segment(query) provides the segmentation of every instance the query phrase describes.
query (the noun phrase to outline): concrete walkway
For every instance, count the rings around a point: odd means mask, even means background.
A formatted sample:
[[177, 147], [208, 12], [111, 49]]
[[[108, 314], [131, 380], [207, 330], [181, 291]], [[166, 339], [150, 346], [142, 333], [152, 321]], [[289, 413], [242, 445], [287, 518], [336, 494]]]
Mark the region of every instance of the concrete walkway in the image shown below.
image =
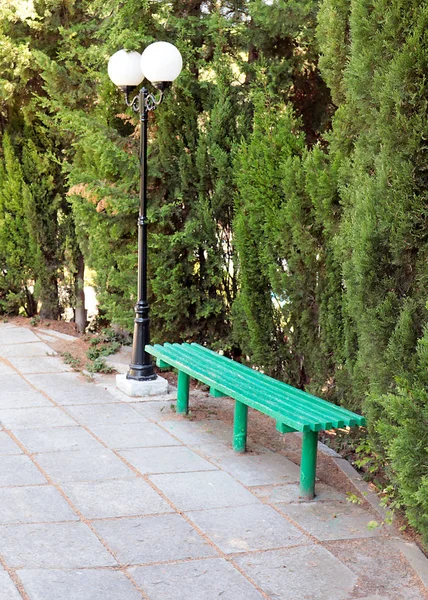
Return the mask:
[[[394, 529], [385, 525], [371, 529], [369, 523], [380, 519], [361, 505], [349, 503], [344, 495], [326, 485], [318, 484], [319, 498], [309, 504], [297, 501], [298, 467], [286, 458], [261, 447], [254, 453], [238, 457], [230, 448], [231, 428], [219, 420], [190, 421], [174, 415], [174, 395], [134, 403], [114, 388], [111, 376], [92, 382], [71, 371], [49, 347], [45, 333], [1, 323], [0, 327], [0, 594], [0, 600], [261, 600], [422, 599], [428, 597], [417, 571], [423, 572], [425, 558], [410, 544], [405, 544]], [[417, 562], [406, 560], [413, 551]]]

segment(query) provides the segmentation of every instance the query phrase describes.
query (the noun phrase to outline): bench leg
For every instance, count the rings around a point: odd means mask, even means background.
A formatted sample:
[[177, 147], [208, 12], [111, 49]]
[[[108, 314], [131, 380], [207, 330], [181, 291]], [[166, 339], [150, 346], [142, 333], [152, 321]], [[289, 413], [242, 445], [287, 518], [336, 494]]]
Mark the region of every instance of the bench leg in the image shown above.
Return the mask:
[[177, 400], [177, 405], [176, 410], [177, 414], [187, 414], [188, 412], [189, 391], [190, 381], [190, 376], [180, 370], [178, 373]]
[[313, 500], [315, 493], [315, 481], [316, 469], [318, 432], [308, 431], [303, 433], [300, 473], [300, 495], [307, 500]]
[[244, 453], [246, 450], [247, 424], [248, 406], [236, 400], [235, 402], [234, 421], [233, 444], [233, 449], [237, 452]]

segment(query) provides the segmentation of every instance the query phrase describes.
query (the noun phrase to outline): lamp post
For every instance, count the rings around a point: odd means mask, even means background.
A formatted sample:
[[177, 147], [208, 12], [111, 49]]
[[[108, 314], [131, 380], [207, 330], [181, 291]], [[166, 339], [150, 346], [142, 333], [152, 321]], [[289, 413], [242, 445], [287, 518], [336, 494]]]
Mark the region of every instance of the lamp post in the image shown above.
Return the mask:
[[[141, 55], [137, 52], [118, 51], [109, 59], [108, 70], [109, 77], [124, 94], [126, 104], [138, 113], [141, 126], [140, 139], [140, 192], [138, 226], [138, 285], [137, 302], [135, 306], [134, 335], [131, 362], [125, 379], [140, 382], [155, 380], [157, 376], [154, 372], [151, 356], [145, 352], [145, 346], [150, 343], [150, 330], [149, 307], [147, 296], [147, 143], [148, 113], [156, 109], [162, 101], [164, 92], [180, 74], [182, 67], [182, 60], [179, 50], [173, 45], [167, 42], [155, 42], [148, 46]], [[144, 78], [148, 79], [158, 91], [157, 97], [143, 87], [130, 99], [134, 91]]]

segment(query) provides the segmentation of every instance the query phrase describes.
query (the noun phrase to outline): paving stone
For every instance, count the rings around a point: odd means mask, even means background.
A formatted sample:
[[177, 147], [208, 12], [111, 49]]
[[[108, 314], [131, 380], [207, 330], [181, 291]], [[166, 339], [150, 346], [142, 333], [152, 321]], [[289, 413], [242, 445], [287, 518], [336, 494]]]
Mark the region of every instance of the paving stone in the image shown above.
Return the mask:
[[0, 375], [11, 375], [16, 374], [15, 370], [11, 367], [0, 360]]
[[368, 595], [373, 594], [393, 600], [423, 600], [424, 596], [418, 589], [414, 573], [407, 562], [391, 541], [377, 538], [379, 539], [366, 539], [359, 541], [349, 541], [335, 542], [328, 544], [329, 551], [342, 561], [359, 579], [359, 588], [364, 590]]
[[39, 339], [48, 343], [54, 343], [58, 341], [58, 339], [51, 335], [43, 332], [43, 334], [39, 329], [37, 332], [37, 336]]
[[47, 483], [45, 478], [33, 463], [30, 458], [24, 455], [17, 455], [15, 456], [4, 456], [0, 457], [0, 487], [9, 486], [34, 485]]
[[30, 600], [142, 600], [142, 596], [123, 572], [106, 570], [94, 570], [90, 569], [69, 571], [24, 569], [18, 571], [18, 575], [22, 581]]
[[285, 457], [259, 446], [254, 447], [252, 451], [242, 454], [234, 452], [231, 447], [225, 444], [219, 444], [214, 446], [195, 447], [202, 451], [207, 457], [242, 483], [247, 486], [251, 486], [286, 483], [299, 481], [300, 475], [300, 470], [298, 466]]
[[[366, 528], [367, 520], [380, 520], [356, 505], [347, 503], [342, 495], [326, 485], [317, 483], [318, 498], [308, 504], [298, 499], [298, 468], [281, 456], [254, 445], [245, 456], [235, 454], [230, 447], [232, 427], [216, 419], [191, 421], [175, 414], [176, 393], [132, 401], [114, 387], [114, 376], [96, 375], [92, 384], [75, 372], [34, 373], [21, 377], [8, 360], [27, 371], [64, 367], [41, 340], [67, 339], [71, 343], [78, 339], [51, 331], [40, 334], [7, 323], [0, 328], [0, 387], [0, 419], [61, 485], [76, 510], [103, 532], [124, 564], [143, 565], [129, 568], [149, 600], [229, 600], [260, 600], [261, 595], [234, 565], [234, 561], [265, 591], [262, 596], [271, 600], [310, 599], [347, 600], [356, 596], [369, 600], [423, 600], [421, 585], [406, 557], [406, 544], [396, 545], [387, 526], [371, 531]], [[77, 515], [58, 490], [48, 484], [40, 471], [4, 431], [0, 431], [0, 554], [26, 585], [28, 600], [140, 600], [143, 596], [118, 568], [117, 562], [87, 525], [77, 520]], [[159, 494], [103, 444], [124, 452], [146, 469], [164, 472], [148, 474]], [[15, 600], [21, 597], [9, 575], [0, 568], [0, 600]], [[207, 465], [201, 454], [221, 469], [167, 474], [164, 469], [194, 468], [196, 463]], [[344, 459], [334, 458], [346, 475], [358, 486], [361, 480]], [[324, 541], [316, 546], [278, 511]], [[186, 510], [204, 537], [184, 517], [175, 513], [160, 493], [164, 493], [180, 511]], [[237, 553], [231, 563], [218, 556], [214, 544], [228, 554]], [[192, 394], [191, 402], [207, 405], [206, 394]], [[215, 407], [230, 400], [210, 400], [209, 405]], [[73, 418], [92, 429], [98, 441]], [[48, 397], [66, 409], [57, 409]]]
[[78, 341], [79, 338], [77, 336], [73, 336], [59, 332], [55, 330], [37, 329], [37, 333], [41, 332], [43, 334], [51, 336], [51, 337], [66, 341], [73, 342]]
[[56, 356], [41, 356], [35, 357], [29, 356], [27, 357], [10, 357], [9, 360], [14, 367], [23, 374], [46, 373], [57, 373], [63, 371], [72, 371], [72, 367], [68, 365], [60, 358]]
[[384, 596], [380, 596], [376, 594], [376, 595], [365, 596], [363, 597], [359, 597], [358, 600], [391, 600], [391, 599]]
[[16, 392], [12, 391], [4, 393], [0, 392], [0, 409], [30, 408], [47, 406], [52, 408], [52, 402], [44, 396], [28, 387], [27, 386], [26, 391], [18, 391]]
[[4, 327], [0, 328], [0, 348], [3, 348], [4, 345], [13, 344], [27, 343], [38, 342], [40, 341], [34, 333], [28, 329], [17, 327], [12, 326], [6, 328]]
[[269, 506], [256, 504], [254, 505], [206, 510], [187, 513], [190, 519], [225, 553], [244, 552], [255, 550], [265, 550], [307, 543], [310, 539]]
[[114, 566], [118, 564], [113, 557], [103, 546], [88, 526], [82, 523], [47, 523], [49, 524], [0, 525], [0, 552], [9, 566], [13, 568], [54, 568], [68, 569], [89, 567]]
[[137, 583], [148, 595], [151, 600], [172, 600], [172, 589], [173, 591], [173, 600], [237, 600], [262, 600], [262, 596], [246, 578], [224, 559], [206, 559], [176, 564], [138, 567], [131, 568], [130, 572]]
[[[251, 490], [255, 495], [265, 502], [271, 504], [306, 502], [300, 495], [299, 484], [295, 483], [285, 484], [286, 485], [253, 487]], [[348, 496], [323, 483], [317, 483], [315, 488], [316, 494], [315, 498], [309, 502], [313, 503], [336, 500], [346, 502]]]
[[132, 361], [132, 346], [121, 346], [118, 351], [105, 357], [105, 362], [109, 365], [113, 367], [119, 373], [127, 373], [129, 369], [129, 366]]
[[130, 406], [123, 404], [97, 404], [92, 406], [71, 406], [67, 407], [67, 411], [80, 423], [90, 427], [94, 425], [107, 424], [114, 424], [116, 425], [128, 423], [142, 423], [148, 421]]
[[119, 452], [127, 461], [139, 470], [142, 474], [163, 473], [217, 470], [215, 466], [188, 448], [183, 446], [169, 447], [135, 448]]
[[165, 422], [164, 426], [171, 434], [175, 436], [181, 441], [187, 445], [198, 445], [215, 443], [221, 441], [230, 442], [232, 435], [232, 431], [231, 426], [217, 420], [199, 421], [177, 420]]
[[188, 511], [244, 505], [261, 502], [228, 474], [221, 471], [207, 471], [205, 472], [153, 475], [149, 476], [153, 482], [174, 504], [180, 510]]
[[13, 455], [22, 454], [22, 452], [18, 445], [12, 440], [6, 432], [0, 431], [0, 456], [9, 455]]
[[111, 451], [102, 447], [98, 450], [84, 451], [73, 451], [37, 454], [37, 462], [55, 482], [86, 481], [132, 477], [134, 473]]
[[163, 401], [146, 401], [130, 404], [138, 413], [149, 419], [162, 422], [172, 419], [177, 419], [177, 416], [175, 408], [176, 404], [176, 395], [171, 395], [171, 398]]
[[368, 524], [371, 521], [376, 521], [376, 517], [359, 506], [351, 503], [333, 502], [288, 504], [278, 505], [281, 511], [290, 517], [307, 531], [321, 541], [373, 537], [380, 535], [380, 528], [369, 529]]
[[99, 519], [104, 518], [148, 515], [161, 513], [174, 512], [168, 503], [141, 478], [106, 481], [70, 483], [62, 485], [63, 490], [72, 502], [87, 519]]
[[94, 373], [90, 375], [92, 377], [96, 387], [101, 387], [109, 393], [115, 400], [115, 402], [121, 403], [125, 403], [129, 404], [133, 407], [135, 402], [130, 402], [130, 397], [125, 394], [120, 390], [116, 387], [115, 376], [114, 374]]
[[18, 438], [30, 453], [40, 453], [66, 451], [83, 451], [87, 452], [103, 448], [101, 444], [82, 427], [74, 426], [76, 427], [64, 427], [31, 429], [21, 429], [14, 431], [14, 435]]
[[0, 489], [0, 524], [15, 523], [29, 523], [63, 521], [71, 521], [78, 520], [77, 516], [72, 510], [68, 504], [58, 491], [51, 486], [39, 486], [35, 487], [26, 487], [4, 488]]
[[0, 407], [3, 398], [12, 392], [12, 393], [16, 394], [16, 393], [33, 391], [26, 381], [19, 375], [15, 373], [16, 374], [0, 374]]
[[415, 542], [401, 538], [394, 534], [394, 538], [391, 540], [394, 546], [411, 565], [413, 570], [416, 572], [423, 585], [428, 590], [428, 565], [426, 556]]
[[12, 580], [7, 572], [3, 571], [0, 574], [0, 600], [22, 600], [21, 596], [17, 590]]
[[182, 559], [216, 556], [216, 551], [208, 544], [199, 535], [180, 515], [172, 514], [171, 515], [153, 516], [134, 519], [121, 519], [109, 521], [97, 521], [93, 523], [96, 530], [112, 550], [121, 564], [145, 564]]
[[108, 425], [95, 425], [91, 426], [91, 431], [99, 438], [110, 447], [114, 449], [120, 449], [144, 447], [167, 446], [178, 446], [182, 443], [174, 438], [157, 425], [153, 423], [142, 423], [128, 423], [117, 426], [116, 424]]
[[63, 411], [59, 407], [43, 407], [8, 409], [0, 409], [0, 421], [5, 428], [13, 430], [15, 429], [30, 428], [60, 427], [67, 426], [76, 426], [76, 422]]
[[48, 355], [56, 355], [57, 353], [51, 348], [46, 344], [42, 342], [38, 342], [34, 343], [21, 343], [3, 346], [1, 350], [1, 355], [6, 358], [19, 357], [45, 357]]
[[323, 547], [314, 545], [308, 545], [280, 550], [273, 550], [262, 553], [241, 556], [233, 560], [268, 595], [271, 600], [313, 600], [340, 600], [348, 599], [357, 581], [357, 577], [342, 563]]
[[85, 380], [80, 374], [74, 372], [66, 373], [58, 373], [50, 375], [42, 374], [31, 375], [27, 378], [34, 386], [43, 391], [58, 404], [66, 406], [72, 405], [101, 404], [114, 403], [118, 401], [102, 386], [98, 386]]

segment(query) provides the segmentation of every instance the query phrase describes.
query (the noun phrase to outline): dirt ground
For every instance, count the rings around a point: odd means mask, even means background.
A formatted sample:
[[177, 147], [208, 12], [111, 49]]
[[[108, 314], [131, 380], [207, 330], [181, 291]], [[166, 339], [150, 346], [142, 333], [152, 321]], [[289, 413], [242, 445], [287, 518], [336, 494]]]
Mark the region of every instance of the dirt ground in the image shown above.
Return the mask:
[[[272, 419], [256, 411], [249, 409], [248, 434], [250, 446], [259, 444], [290, 459], [300, 465], [301, 440], [298, 436], [292, 433], [285, 435], [278, 432]], [[83, 369], [88, 361], [86, 353], [90, 346], [90, 339], [96, 334], [87, 334], [79, 335], [76, 331], [74, 323], [62, 321], [46, 320], [37, 319], [36, 324], [32, 324], [32, 320], [24, 317], [11, 317], [3, 320], [35, 331], [39, 329], [52, 330], [72, 336], [76, 338], [72, 343], [68, 340], [61, 340], [45, 342], [54, 350], [60, 354], [67, 352], [80, 361]], [[187, 418], [191, 420], [204, 420], [208, 418], [218, 419], [232, 426], [233, 420], [233, 400], [226, 398], [215, 398], [209, 395], [207, 386], [191, 380], [191, 388], [200, 392], [191, 403], [191, 409]], [[368, 507], [368, 503], [350, 481], [340, 470], [329, 456], [319, 453], [317, 467], [317, 477], [323, 482], [346, 494], [351, 494], [360, 497], [362, 505]], [[422, 551], [427, 554], [420, 537], [409, 525], [403, 514], [396, 512], [394, 516], [394, 524], [405, 538], [418, 544]], [[162, 371], [162, 377], [166, 378], [172, 386], [177, 386], [177, 377], [175, 373]], [[369, 484], [373, 491], [378, 492], [374, 485]], [[341, 449], [334, 448], [339, 454]]]

